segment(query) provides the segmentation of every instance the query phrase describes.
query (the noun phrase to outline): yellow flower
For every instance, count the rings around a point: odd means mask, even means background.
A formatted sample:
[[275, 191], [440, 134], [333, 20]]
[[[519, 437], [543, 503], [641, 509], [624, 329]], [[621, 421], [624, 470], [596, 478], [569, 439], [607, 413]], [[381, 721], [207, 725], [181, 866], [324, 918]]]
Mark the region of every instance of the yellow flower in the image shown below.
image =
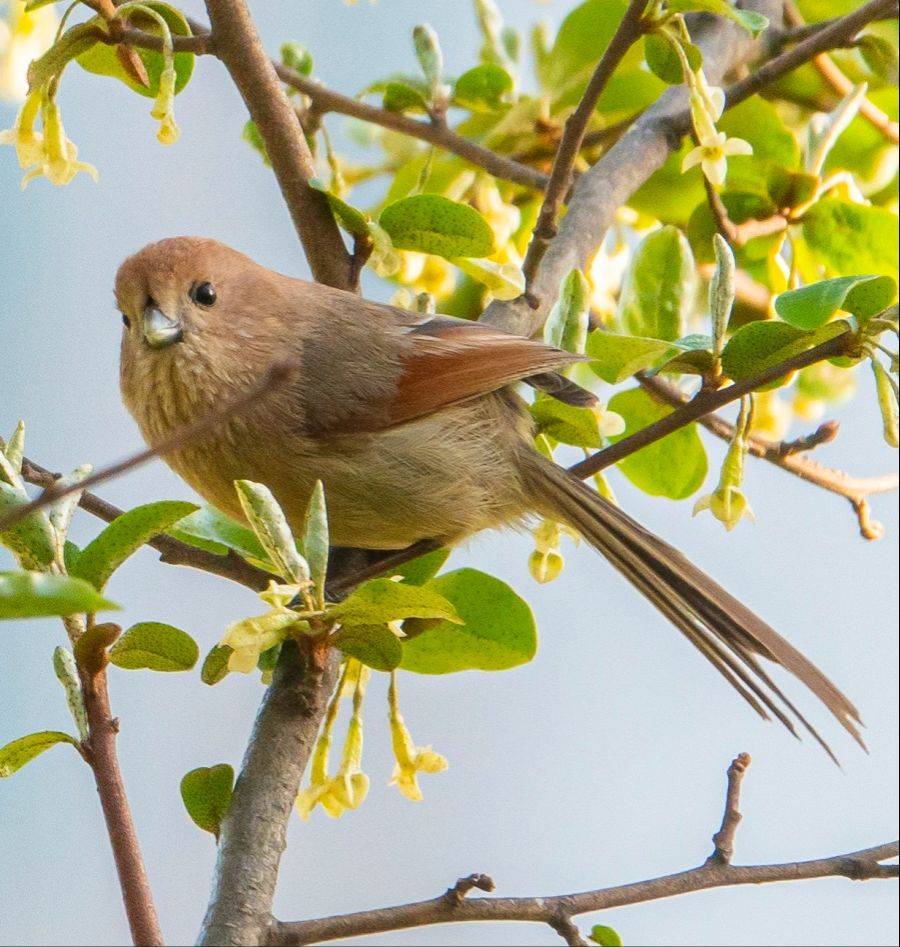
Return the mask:
[[285, 639], [289, 627], [302, 623], [301, 615], [286, 606], [301, 590], [301, 586], [293, 584], [280, 584], [270, 580], [269, 587], [258, 595], [270, 607], [270, 611], [263, 615], [243, 619], [230, 624], [220, 644], [233, 648], [233, 653], [229, 656], [228, 667], [231, 672], [250, 673], [255, 669], [260, 655]]
[[728, 138], [726, 133], [715, 131], [708, 137], [701, 138], [700, 144], [686, 155], [682, 164], [682, 173], [699, 164], [705, 176], [714, 186], [723, 186], [727, 175], [727, 157], [752, 154], [752, 146], [741, 138]]
[[624, 418], [617, 413], [609, 410], [597, 403], [592, 410], [597, 419], [599, 432], [602, 437], [613, 437], [624, 433], [626, 426]]
[[[321, 734], [315, 748], [312, 761], [310, 786], [299, 793], [295, 802], [296, 811], [304, 821], [308, 820], [316, 805], [322, 805], [329, 817], [338, 818], [348, 810], [358, 808], [366, 798], [369, 787], [369, 778], [361, 769], [363, 738], [361, 707], [369, 670], [351, 658], [347, 663], [342, 679], [329, 705]], [[334, 777], [329, 777], [327, 772], [332, 733], [340, 701], [350, 687], [353, 691], [353, 714], [350, 721], [339, 770]]]
[[564, 567], [564, 559], [559, 549], [563, 532], [568, 535], [578, 543], [581, 537], [569, 526], [544, 518], [532, 532], [536, 547], [529, 557], [529, 570], [536, 581], [543, 584], [551, 582], [558, 577]]
[[392, 673], [389, 695], [389, 710], [392, 745], [397, 762], [389, 785], [396, 785], [401, 793], [409, 800], [419, 802], [424, 797], [418, 784], [418, 773], [436, 774], [445, 771], [448, 767], [448, 762], [445, 757], [435, 751], [430, 747], [416, 747], [399, 711], [396, 684], [396, 673]]
[[710, 510], [714, 517], [724, 524], [727, 530], [731, 531], [745, 516], [752, 521], [755, 517], [744, 494], [738, 486], [720, 485], [713, 493], [699, 498], [694, 507], [693, 511], [695, 515], [704, 510]]
[[9, 144], [15, 147], [20, 167], [26, 169], [43, 161], [43, 135], [34, 128], [41, 104], [41, 90], [36, 90], [27, 96], [20, 110], [12, 129], [0, 131], [0, 144]]
[[741, 489], [743, 477], [743, 465], [746, 448], [746, 438], [750, 425], [752, 400], [747, 396], [741, 402], [741, 409], [722, 469], [717, 489], [711, 494], [699, 498], [692, 511], [695, 516], [703, 510], [709, 510], [730, 532], [745, 516], [752, 520], [754, 516], [748, 502]]
[[161, 123], [157, 133], [158, 140], [165, 145], [172, 145], [178, 140], [180, 133], [177, 123], [175, 122], [173, 109], [174, 101], [176, 76], [173, 62], [168, 60], [161, 74], [158, 92], [151, 115], [155, 119]]
[[24, 0], [10, 0], [6, 20], [0, 22], [0, 99], [11, 101], [22, 101], [28, 92], [27, 71], [31, 61], [39, 57], [53, 44], [57, 30], [58, 18], [51, 4], [26, 13]]
[[27, 171], [21, 182], [23, 188], [34, 179], [43, 176], [56, 186], [68, 185], [79, 172], [85, 172], [96, 182], [98, 178], [98, 173], [95, 167], [84, 162], [77, 161], [77, 148], [65, 133], [55, 95], [45, 90], [42, 96], [41, 110], [43, 130], [42, 152], [34, 166]]

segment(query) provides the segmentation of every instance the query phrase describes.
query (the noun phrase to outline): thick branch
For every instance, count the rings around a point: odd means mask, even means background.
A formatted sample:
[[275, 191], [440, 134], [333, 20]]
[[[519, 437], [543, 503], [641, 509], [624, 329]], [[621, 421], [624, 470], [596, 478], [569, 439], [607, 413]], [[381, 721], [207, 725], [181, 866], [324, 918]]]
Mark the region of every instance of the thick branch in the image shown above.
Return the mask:
[[212, 896], [198, 942], [203, 945], [256, 945], [265, 941], [281, 856], [285, 847], [287, 826], [305, 766], [312, 749], [328, 697], [336, 684], [339, 656], [334, 650], [327, 656], [324, 668], [317, 668], [309, 654], [299, 655], [297, 646], [291, 643], [283, 645], [281, 657], [256, 719], [228, 813], [222, 823]]
[[92, 769], [113, 853], [131, 934], [135, 945], [162, 945], [163, 941], [151, 891], [142, 859], [138, 840], [119, 765], [115, 746], [118, 723], [112, 716], [109, 703], [106, 671], [102, 668], [92, 674], [80, 669], [82, 688], [89, 727], [89, 740], [86, 748], [86, 757]]
[[443, 897], [404, 905], [308, 921], [275, 922], [267, 943], [276, 947], [288, 947], [436, 924], [470, 921], [528, 921], [555, 925], [560, 916], [567, 917], [672, 897], [711, 888], [835, 877], [863, 880], [897, 878], [897, 865], [880, 865], [883, 860], [897, 858], [899, 845], [893, 842], [862, 850], [815, 860], [755, 866], [735, 866], [709, 862], [689, 870], [641, 882], [591, 891], [551, 897], [495, 898], [478, 898], [451, 905]]
[[298, 119], [265, 52], [244, 0], [206, 0], [214, 46], [219, 57], [226, 66], [265, 142], [274, 172], [316, 280], [343, 289], [350, 287], [350, 259], [324, 195], [308, 185], [316, 173], [312, 156]]
[[556, 221], [562, 203], [571, 186], [574, 166], [583, 144], [586, 131], [601, 96], [615, 70], [631, 47], [642, 35], [642, 16], [648, 0], [631, 0], [617, 29], [592, 75], [577, 107], [567, 120], [556, 154], [542, 204], [523, 265], [523, 271], [529, 286], [551, 241], [556, 233]]

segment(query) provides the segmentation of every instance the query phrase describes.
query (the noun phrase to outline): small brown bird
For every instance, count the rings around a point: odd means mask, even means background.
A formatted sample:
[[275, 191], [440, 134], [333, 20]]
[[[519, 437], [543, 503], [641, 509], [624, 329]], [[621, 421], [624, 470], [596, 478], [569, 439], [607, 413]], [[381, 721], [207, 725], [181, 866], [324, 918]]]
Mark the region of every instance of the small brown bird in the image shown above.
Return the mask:
[[512, 386], [522, 380], [553, 389], [555, 373], [579, 357], [472, 322], [444, 316], [427, 316], [367, 301], [351, 293], [279, 275], [214, 240], [184, 237], [153, 243], [125, 261], [117, 274], [116, 297], [125, 325], [121, 350], [121, 385], [125, 402], [149, 444], [253, 387], [273, 363], [291, 356], [302, 366], [292, 381], [197, 441], [167, 456], [170, 466], [209, 502], [235, 518], [243, 517], [232, 482], [243, 477], [269, 485], [295, 529], [300, 526], [315, 480], [323, 480], [334, 544], [371, 549], [398, 549], [427, 538], [450, 544], [483, 529], [519, 523], [534, 513], [571, 525], [686, 636], [764, 718], [768, 710], [793, 732], [796, 718], [830, 754], [822, 739], [767, 673], [760, 657], [782, 665], [815, 693], [857, 741], [858, 711], [815, 666], [769, 626], [674, 549], [534, 449], [529, 412]]

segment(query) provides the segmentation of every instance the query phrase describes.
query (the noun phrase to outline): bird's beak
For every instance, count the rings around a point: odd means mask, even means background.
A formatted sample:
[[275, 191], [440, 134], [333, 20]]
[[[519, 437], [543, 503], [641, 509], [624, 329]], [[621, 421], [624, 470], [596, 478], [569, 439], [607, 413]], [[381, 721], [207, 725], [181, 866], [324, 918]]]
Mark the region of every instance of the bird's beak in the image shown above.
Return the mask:
[[155, 304], [150, 304], [143, 309], [142, 320], [142, 332], [146, 341], [151, 348], [164, 348], [181, 340], [183, 333], [182, 323], [177, 317], [173, 318], [164, 313]]

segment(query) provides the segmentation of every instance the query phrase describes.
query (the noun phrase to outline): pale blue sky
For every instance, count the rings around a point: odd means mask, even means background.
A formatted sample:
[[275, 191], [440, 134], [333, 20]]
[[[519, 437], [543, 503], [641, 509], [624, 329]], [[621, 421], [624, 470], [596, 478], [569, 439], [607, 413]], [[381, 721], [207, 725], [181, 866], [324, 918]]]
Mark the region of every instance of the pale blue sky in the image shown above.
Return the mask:
[[[862, 708], [871, 754], [863, 755], [812, 707], [839, 749], [844, 770], [755, 716], [669, 626], [589, 550], [574, 551], [560, 581], [538, 588], [527, 573], [528, 539], [510, 535], [481, 535], [453, 558], [500, 574], [533, 603], [542, 637], [536, 661], [511, 673], [402, 679], [403, 710], [415, 737], [449, 756], [451, 769], [424, 782], [425, 802], [414, 806], [386, 786], [391, 767], [381, 680], [373, 684], [368, 701], [366, 763], [373, 785], [367, 805], [335, 824], [320, 814], [292, 825], [275, 910], [286, 920], [435, 896], [459, 876], [478, 870], [494, 876], [500, 895], [551, 894], [631, 881], [701, 862], [720, 817], [725, 767], [737, 751], [752, 753], [736, 860], [747, 863], [816, 857], [882, 842], [897, 835], [897, 497], [879, 498], [874, 504], [889, 533], [880, 544], [862, 542], [847, 504], [760, 462], [749, 461], [746, 484], [758, 519], [728, 535], [710, 518], [691, 519], [690, 504], [649, 499], [612, 475], [623, 506], [714, 573], [824, 668]], [[119, 320], [112, 303], [112, 277], [121, 258], [154, 238], [187, 233], [217, 237], [282, 271], [305, 276], [305, 263], [272, 176], [239, 139], [245, 112], [220, 63], [206, 59], [177, 105], [183, 139], [168, 151], [157, 146], [148, 103], [115, 84], [71, 70], [60, 96], [68, 132], [102, 175], [97, 186], [85, 178], [62, 190], [40, 181], [21, 193], [12, 149], [0, 149], [0, 428], [8, 433], [21, 415], [29, 424], [28, 453], [53, 470], [115, 459], [140, 444], [116, 391]], [[178, 780], [190, 767], [238, 761], [262, 690], [257, 681], [237, 676], [210, 690], [194, 676], [112, 670], [113, 711], [121, 718], [120, 754], [166, 935], [171, 944], [192, 941], [205, 906], [214, 853], [212, 839], [189, 824], [178, 797]], [[61, 746], [0, 785], [0, 944], [120, 944], [128, 936], [91, 774], [72, 751]], [[604, 918], [631, 944], [896, 944], [896, 886], [829, 880], [788, 886], [718, 891], [610, 912]], [[269, 48], [293, 37], [313, 49], [319, 77], [351, 94], [379, 75], [414, 66], [409, 36], [412, 25], [426, 18], [440, 33], [452, 74], [473, 63], [476, 32], [467, 2], [390, 0], [348, 8], [337, 0], [252, 4]], [[121, 621], [165, 620], [192, 632], [205, 652], [232, 619], [258, 608], [251, 593], [206, 576], [160, 565], [143, 550], [114, 577], [108, 592], [125, 606]], [[5, 623], [0, 630], [0, 744], [30, 731], [71, 726], [49, 659], [62, 634], [56, 622]], [[839, 442], [820, 451], [821, 459], [865, 474], [892, 468], [897, 458], [883, 443], [865, 375], [863, 399], [837, 415], [844, 423]], [[542, 926], [428, 928], [368, 941], [397, 944], [555, 944], [558, 937]], [[123, 506], [192, 493], [157, 463], [103, 488], [103, 495]], [[542, 14], [557, 19], [570, 3], [502, 0], [507, 19], [523, 27]], [[83, 514], [75, 525], [76, 539], [95, 534], [99, 523]], [[0, 105], [0, 127], [11, 125], [15, 111]], [[333, 117], [328, 126], [339, 136], [345, 122]]]

